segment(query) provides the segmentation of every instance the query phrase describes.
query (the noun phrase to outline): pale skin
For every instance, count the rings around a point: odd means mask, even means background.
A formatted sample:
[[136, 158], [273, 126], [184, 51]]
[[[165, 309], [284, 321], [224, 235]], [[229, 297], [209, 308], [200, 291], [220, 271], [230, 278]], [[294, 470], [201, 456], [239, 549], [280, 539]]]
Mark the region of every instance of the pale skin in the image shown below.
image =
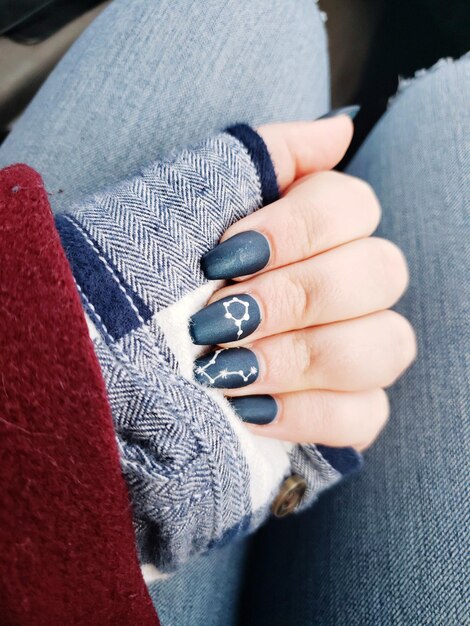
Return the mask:
[[277, 421], [267, 425], [247, 427], [264, 436], [302, 443], [308, 442], [332, 446], [351, 446], [362, 451], [371, 445], [385, 425], [389, 415], [389, 403], [384, 389], [394, 383], [416, 358], [416, 338], [410, 322], [390, 309], [403, 294], [408, 284], [408, 270], [404, 255], [394, 243], [372, 236], [380, 220], [381, 209], [374, 191], [365, 181], [332, 170], [345, 153], [353, 135], [353, 123], [347, 115], [317, 121], [266, 125], [258, 129], [273, 159], [282, 198], [243, 219], [226, 230], [221, 242], [240, 232], [253, 230], [264, 234], [270, 243], [271, 253], [269, 264], [256, 274], [235, 279], [238, 283], [215, 292], [210, 302], [239, 293], [242, 281], [244, 292], [256, 298], [262, 313], [262, 320], [256, 331], [244, 340], [222, 345], [226, 347], [247, 346], [256, 353], [260, 366], [259, 378], [244, 388], [225, 390], [227, 396], [269, 394], [276, 398], [279, 408]]

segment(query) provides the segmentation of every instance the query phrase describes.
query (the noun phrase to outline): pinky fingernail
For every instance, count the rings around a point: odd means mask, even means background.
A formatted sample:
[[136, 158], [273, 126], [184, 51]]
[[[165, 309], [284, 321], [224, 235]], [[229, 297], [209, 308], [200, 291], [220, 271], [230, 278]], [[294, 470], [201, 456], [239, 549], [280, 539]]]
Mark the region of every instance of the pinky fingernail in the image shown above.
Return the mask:
[[276, 401], [271, 395], [254, 395], [249, 396], [229, 398], [229, 402], [234, 410], [241, 418], [245, 422], [258, 425], [265, 425], [273, 422], [276, 418], [278, 411], [278, 406]]

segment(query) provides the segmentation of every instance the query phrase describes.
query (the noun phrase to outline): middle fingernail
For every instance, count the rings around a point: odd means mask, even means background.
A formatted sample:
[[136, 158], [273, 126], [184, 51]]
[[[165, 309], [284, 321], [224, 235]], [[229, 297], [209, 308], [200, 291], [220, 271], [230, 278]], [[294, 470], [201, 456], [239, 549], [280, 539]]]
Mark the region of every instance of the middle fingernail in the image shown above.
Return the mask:
[[260, 309], [255, 299], [246, 293], [223, 298], [207, 306], [192, 316], [189, 321], [189, 330], [193, 342], [198, 345], [212, 345], [220, 343], [226, 343], [240, 340], [253, 333], [259, 325], [261, 321]]

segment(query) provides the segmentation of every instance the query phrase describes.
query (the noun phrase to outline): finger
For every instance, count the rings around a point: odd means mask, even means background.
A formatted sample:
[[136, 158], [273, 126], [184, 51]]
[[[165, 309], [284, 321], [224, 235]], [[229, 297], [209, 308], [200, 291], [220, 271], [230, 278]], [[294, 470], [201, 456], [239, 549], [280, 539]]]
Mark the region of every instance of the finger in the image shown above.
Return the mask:
[[296, 122], [273, 124], [262, 126], [257, 129], [258, 134], [263, 138], [272, 159], [281, 193], [297, 179], [313, 172], [332, 169], [343, 157], [351, 141], [353, 133], [353, 124], [351, 118], [347, 115], [340, 115], [331, 118], [309, 122]]
[[349, 243], [309, 259], [262, 274], [244, 282], [221, 289], [214, 294], [206, 307], [192, 316], [190, 324], [191, 335], [195, 344], [208, 345], [225, 344], [234, 342], [241, 345], [269, 336], [293, 330], [355, 318], [388, 308], [395, 304], [406, 288], [408, 281], [407, 265], [401, 251], [391, 242], [377, 238], [366, 238]]
[[237, 280], [246, 280], [247, 276], [271, 270], [315, 255], [348, 242], [370, 235], [376, 228], [380, 219], [380, 205], [370, 185], [359, 179], [338, 172], [330, 171], [311, 175], [295, 183], [281, 199], [253, 213], [237, 222], [226, 231], [219, 245], [205, 255], [202, 262], [203, 270], [208, 278], [233, 278]]
[[389, 405], [386, 393], [381, 388], [368, 391], [354, 392], [339, 392], [319, 390], [313, 391], [304, 391], [273, 396], [245, 396], [231, 399], [231, 405], [244, 422], [259, 435], [297, 443], [313, 443], [336, 447], [350, 446], [362, 450], [371, 445], [385, 425], [389, 415]]
[[195, 360], [195, 378], [202, 384], [225, 389], [227, 395], [273, 394], [312, 389], [323, 389], [337, 391], [357, 391], [389, 386], [410, 365], [416, 354], [416, 343], [414, 333], [408, 321], [394, 311], [384, 311], [356, 319], [268, 337], [255, 342], [247, 348], [220, 349]]

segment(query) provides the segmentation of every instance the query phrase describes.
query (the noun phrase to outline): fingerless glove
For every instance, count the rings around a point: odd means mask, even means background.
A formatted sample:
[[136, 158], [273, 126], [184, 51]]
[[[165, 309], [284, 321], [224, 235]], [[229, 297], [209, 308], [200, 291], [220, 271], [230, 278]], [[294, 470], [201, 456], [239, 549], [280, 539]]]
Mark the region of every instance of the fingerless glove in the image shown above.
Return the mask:
[[56, 224], [88, 318], [90, 331], [107, 387], [124, 473], [131, 494], [138, 547], [142, 564], [151, 563], [162, 571], [170, 571], [191, 556], [225, 544], [256, 529], [267, 517], [283, 482], [294, 473], [307, 482], [298, 510], [308, 507], [319, 494], [361, 463], [360, 456], [351, 449], [335, 449], [312, 445], [296, 445], [254, 435], [241, 422], [219, 390], [204, 388], [193, 379], [193, 362], [202, 350], [191, 342], [187, 321], [223, 283], [205, 279], [200, 267], [201, 256], [213, 247], [231, 224], [278, 197], [274, 168], [262, 139], [249, 127], [240, 125], [166, 160], [154, 163], [123, 184], [103, 192], [57, 216]]

